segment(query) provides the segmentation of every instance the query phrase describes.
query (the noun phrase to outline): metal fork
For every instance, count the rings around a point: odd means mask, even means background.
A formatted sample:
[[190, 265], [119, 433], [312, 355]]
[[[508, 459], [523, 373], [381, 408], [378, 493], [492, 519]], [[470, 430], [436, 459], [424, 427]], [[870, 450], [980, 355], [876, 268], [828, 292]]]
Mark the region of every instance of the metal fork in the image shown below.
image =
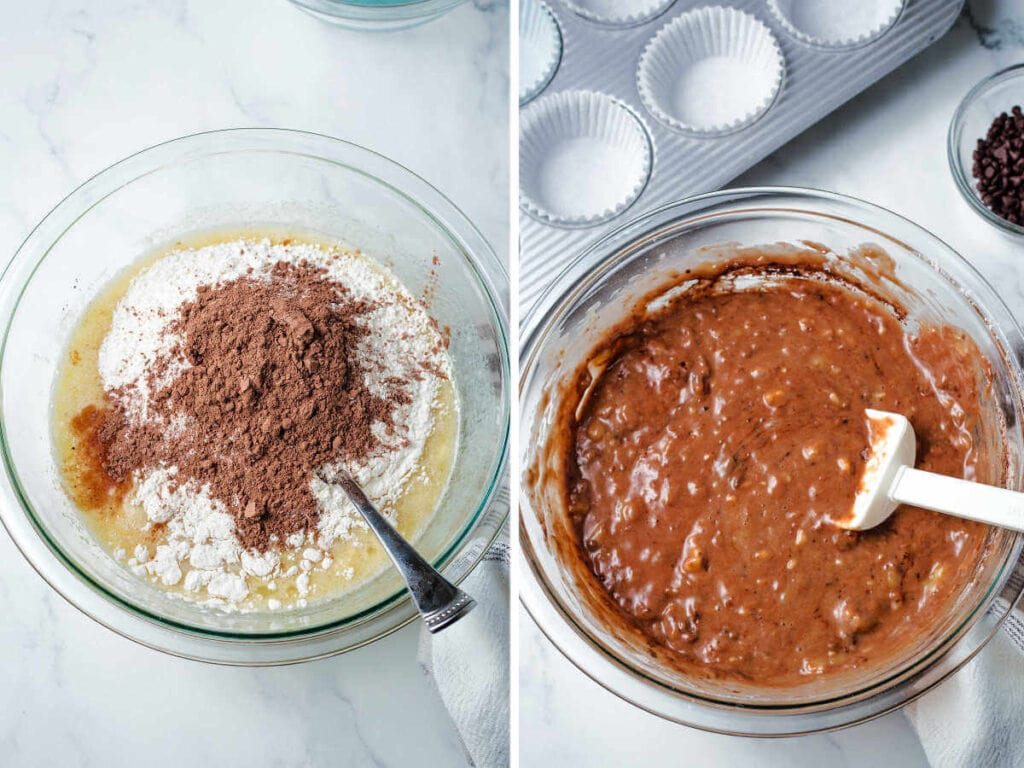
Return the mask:
[[390, 558], [404, 579], [420, 614], [429, 631], [436, 633], [451, 625], [470, 612], [476, 603], [471, 597], [450, 583], [420, 555], [388, 521], [368, 499], [354, 478], [345, 470], [338, 468], [334, 477], [330, 478], [321, 475], [321, 479], [330, 484], [339, 484], [362, 515], [387, 552]]

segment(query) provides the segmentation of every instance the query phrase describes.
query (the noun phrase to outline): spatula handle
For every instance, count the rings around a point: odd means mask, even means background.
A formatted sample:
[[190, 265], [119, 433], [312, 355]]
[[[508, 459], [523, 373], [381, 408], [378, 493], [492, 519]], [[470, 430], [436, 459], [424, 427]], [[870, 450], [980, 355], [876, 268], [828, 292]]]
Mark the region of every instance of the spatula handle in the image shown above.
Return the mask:
[[905, 466], [898, 473], [892, 488], [891, 496], [894, 501], [1018, 531], [1024, 531], [1024, 493], [933, 473]]

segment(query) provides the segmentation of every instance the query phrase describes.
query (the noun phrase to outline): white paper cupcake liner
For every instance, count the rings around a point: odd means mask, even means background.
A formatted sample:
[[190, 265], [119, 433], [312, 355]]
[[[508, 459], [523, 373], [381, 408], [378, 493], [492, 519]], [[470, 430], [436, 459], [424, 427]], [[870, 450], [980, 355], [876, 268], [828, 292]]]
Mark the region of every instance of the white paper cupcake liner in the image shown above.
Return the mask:
[[673, 4], [676, 0], [563, 0], [564, 4], [576, 14], [597, 23], [615, 26], [631, 26], [643, 23], [661, 14]]
[[651, 173], [652, 152], [648, 133], [637, 115], [621, 102], [605, 94], [587, 91], [566, 91], [543, 97], [527, 106], [521, 114], [520, 143], [520, 205], [527, 213], [544, 222], [562, 226], [587, 226], [608, 220], [625, 210], [639, 197]]
[[648, 43], [641, 56], [637, 75], [639, 92], [644, 105], [657, 120], [676, 130], [701, 135], [718, 135], [735, 131], [752, 123], [769, 109], [781, 88], [785, 67], [782, 51], [768, 27], [751, 15], [733, 8], [714, 6], [699, 8], [682, 14], [663, 26]]
[[519, 46], [519, 72], [520, 76], [519, 95], [519, 104], [523, 105], [538, 95], [548, 84], [556, 72], [561, 58], [562, 44], [561, 34], [555, 16], [548, 6], [540, 0], [521, 0], [519, 12], [520, 41]]
[[785, 31], [794, 38], [806, 44], [826, 48], [848, 48], [860, 46], [877, 39], [895, 24], [905, 4], [903, 0], [789, 0], [768, 0], [768, 7]]

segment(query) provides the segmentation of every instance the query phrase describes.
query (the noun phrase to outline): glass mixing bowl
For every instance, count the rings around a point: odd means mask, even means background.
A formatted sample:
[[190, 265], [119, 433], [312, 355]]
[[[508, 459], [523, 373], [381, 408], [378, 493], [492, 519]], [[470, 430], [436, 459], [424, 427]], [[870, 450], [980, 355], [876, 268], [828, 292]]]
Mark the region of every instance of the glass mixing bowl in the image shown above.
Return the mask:
[[391, 268], [413, 295], [424, 296], [433, 319], [451, 330], [450, 351], [461, 412], [452, 477], [417, 546], [451, 580], [459, 583], [476, 564], [503, 523], [507, 510], [490, 502], [502, 480], [509, 424], [509, 371], [506, 320], [507, 274], [479, 232], [451, 202], [419, 177], [378, 154], [332, 138], [294, 131], [241, 129], [198, 134], [147, 149], [103, 171], [69, 195], [30, 234], [0, 279], [0, 308], [4, 325], [0, 362], [0, 444], [5, 470], [0, 477], [0, 517], [20, 550], [50, 585], [84, 612], [115, 631], [150, 646], [184, 656], [227, 663], [266, 664], [303, 660], [344, 651], [380, 638], [414, 618], [417, 613], [393, 568], [341, 597], [285, 612], [228, 613], [182, 600], [131, 574], [94, 541], [62, 487], [51, 438], [50, 397], [67, 339], [88, 303], [113, 277], [154, 248], [195, 232], [239, 228], [293, 231], [351, 244]]
[[1024, 378], [1019, 361], [1024, 345], [1021, 331], [996, 293], [965, 260], [928, 232], [884, 209], [830, 193], [780, 188], [725, 190], [665, 206], [635, 219], [588, 248], [551, 286], [527, 321], [530, 331], [522, 354], [520, 443], [524, 490], [521, 495], [520, 538], [525, 561], [520, 587], [522, 602], [545, 634], [580, 669], [610, 691], [644, 709], [674, 721], [709, 730], [744, 735], [777, 736], [829, 730], [876, 717], [915, 698], [961, 666], [991, 637], [1020, 594], [1022, 535], [994, 528], [987, 538], [986, 557], [942, 624], [925, 632], [900, 656], [856, 673], [815, 679], [796, 687], [766, 687], [744, 682], [692, 680], [657, 663], [637, 639], [609, 631], [592, 607], [599, 584], [559, 551], [558, 542], [572, 535], [560, 490], [565, 459], [556, 449], [559, 430], [553, 428], [560, 389], [612, 325], [623, 319], [639, 298], [662, 286], [669, 275], [712, 259], [715, 245], [817, 242], [839, 255], [869, 242], [881, 247], [894, 259], [896, 278], [910, 289], [898, 297], [909, 312], [907, 324], [942, 322], [969, 332], [993, 368], [992, 392], [984, 407], [985, 435], [1006, 434], [1004, 484], [1020, 491], [1024, 477], [1024, 439], [1019, 426], [1024, 415]]
[[464, 0], [289, 0], [295, 5], [308, 13], [325, 22], [352, 29], [372, 31], [389, 31], [398, 30], [422, 24], [437, 18], [466, 1]]

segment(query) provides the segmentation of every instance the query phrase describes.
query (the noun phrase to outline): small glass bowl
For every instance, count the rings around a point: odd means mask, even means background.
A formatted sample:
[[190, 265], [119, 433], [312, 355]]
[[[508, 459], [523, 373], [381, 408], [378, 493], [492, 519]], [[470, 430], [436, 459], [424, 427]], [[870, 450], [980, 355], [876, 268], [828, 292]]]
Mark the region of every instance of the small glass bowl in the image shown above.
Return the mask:
[[394, 31], [419, 25], [434, 20], [467, 0], [289, 0], [296, 6], [324, 22], [351, 29], [366, 31]]
[[655, 660], [648, 647], [609, 629], [590, 595], [601, 588], [576, 560], [576, 550], [564, 544], [574, 538], [561, 491], [564, 467], [558, 417], [561, 389], [608, 331], [624, 319], [641, 297], [664, 285], [666, 277], [707, 261], [715, 245], [818, 242], [841, 254], [871, 242], [892, 256], [907, 322], [946, 323], [962, 329], [973, 338], [993, 370], [992, 390], [982, 411], [991, 435], [1001, 422], [1006, 440], [1006, 481], [1011, 488], [1024, 489], [1024, 370], [1021, 365], [1024, 337], [1008, 309], [981, 275], [960, 256], [925, 230], [887, 210], [832, 193], [788, 188], [729, 189], [665, 205], [627, 223], [584, 251], [548, 288], [525, 323], [529, 331], [520, 360], [520, 453], [524, 489], [520, 495], [521, 601], [543, 632], [570, 661], [604, 688], [650, 713], [690, 726], [733, 735], [782, 736], [821, 732], [869, 720], [908, 703], [959, 669], [991, 638], [1024, 590], [1023, 534], [992, 528], [986, 542], [987, 554], [942, 623], [926, 629], [895, 658], [853, 673], [813, 679], [794, 687], [765, 687], [748, 681], [704, 680], [681, 675]]
[[354, 246], [390, 268], [413, 295], [424, 295], [432, 318], [451, 330], [449, 349], [461, 413], [452, 476], [416, 546], [453, 582], [459, 582], [473, 569], [502, 525], [508, 510], [491, 502], [504, 477], [510, 407], [506, 317], [507, 275], [481, 234], [451, 202], [412, 172], [366, 149], [328, 137], [288, 130], [240, 129], [197, 134], [156, 146], [119, 162], [86, 182], [53, 209], [27, 238], [0, 279], [0, 458], [0, 519], [25, 557], [47, 582], [73, 605], [112, 630], [146, 645], [181, 656], [229, 664], [263, 665], [299, 661], [338, 653], [374, 641], [417, 617], [416, 609], [393, 568], [346, 593], [291, 610], [230, 613], [183, 600], [134, 575], [96, 542], [63, 487], [51, 436], [51, 393], [69, 334], [99, 289], [146, 253], [193, 233], [228, 230], [290, 232]]
[[973, 156], [978, 140], [985, 137], [994, 119], [1004, 112], [1009, 113], [1014, 106], [1024, 107], [1024, 64], [1020, 64], [1002, 70], [986, 78], [973, 87], [962, 100], [954, 113], [948, 133], [947, 150], [949, 165], [958, 190], [971, 207], [985, 220], [1003, 232], [1016, 237], [1024, 237], [1024, 226], [1012, 223], [993, 212], [982, 201], [972, 173]]

